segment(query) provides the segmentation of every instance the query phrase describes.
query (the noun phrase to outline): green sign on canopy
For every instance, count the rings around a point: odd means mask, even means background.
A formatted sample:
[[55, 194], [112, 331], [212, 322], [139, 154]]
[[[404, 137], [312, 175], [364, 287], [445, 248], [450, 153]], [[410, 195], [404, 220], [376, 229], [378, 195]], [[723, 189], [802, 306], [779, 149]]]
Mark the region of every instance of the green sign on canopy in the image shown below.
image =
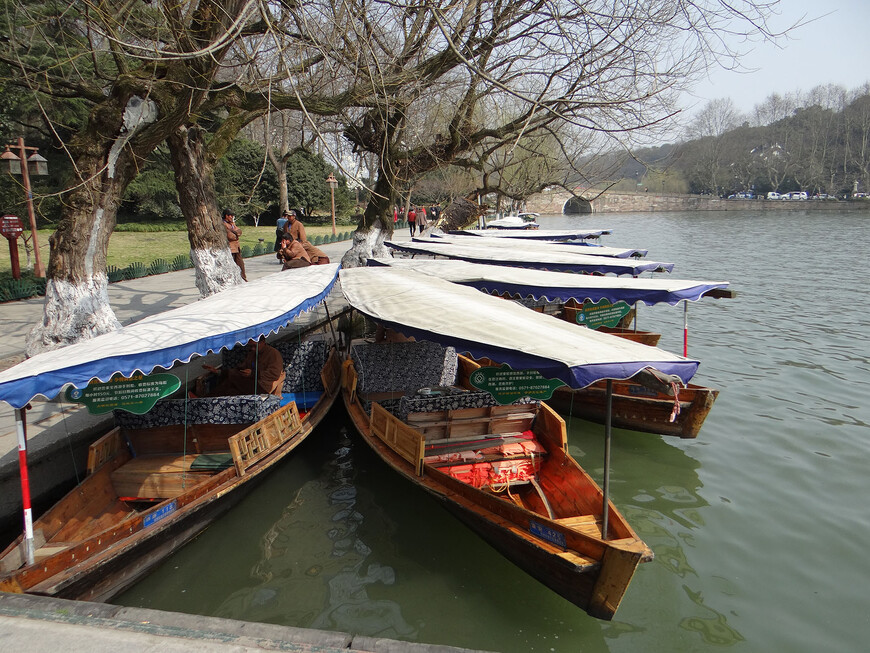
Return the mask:
[[578, 310], [576, 316], [577, 323], [588, 327], [594, 330], [602, 326], [611, 327], [616, 327], [619, 323], [631, 310], [631, 306], [624, 301], [620, 301], [615, 304], [611, 304], [608, 300], [603, 299], [596, 303], [584, 303]]
[[68, 401], [84, 404], [90, 414], [103, 414], [116, 409], [123, 410], [136, 414], [143, 414], [148, 412], [158, 400], [175, 392], [181, 386], [181, 382], [175, 375], [163, 373], [150, 375], [137, 374], [128, 378], [116, 373], [108, 382], [93, 381], [81, 389], [72, 387], [67, 389], [65, 395]]
[[499, 367], [483, 367], [473, 372], [470, 376], [470, 382], [476, 388], [490, 393], [500, 405], [504, 405], [526, 396], [536, 399], [546, 400], [551, 397], [555, 389], [563, 385], [563, 381], [544, 378], [540, 373], [534, 370], [514, 370], [505, 364]]

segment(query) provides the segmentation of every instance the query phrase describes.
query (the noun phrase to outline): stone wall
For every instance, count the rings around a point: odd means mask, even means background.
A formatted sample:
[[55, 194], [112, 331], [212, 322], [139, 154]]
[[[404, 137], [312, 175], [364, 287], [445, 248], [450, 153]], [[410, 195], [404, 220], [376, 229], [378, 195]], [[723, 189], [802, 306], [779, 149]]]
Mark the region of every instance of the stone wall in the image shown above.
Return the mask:
[[[671, 194], [614, 192], [607, 192], [591, 201], [591, 213], [653, 212], [674, 211], [722, 211], [773, 210], [777, 211], [790, 210], [821, 210], [835, 208], [839, 210], [870, 210], [870, 201], [794, 201], [758, 199], [752, 200], [726, 200], [710, 196]], [[546, 214], [562, 214], [568, 201], [573, 197], [566, 191], [542, 192], [532, 196], [526, 202], [526, 210]]]

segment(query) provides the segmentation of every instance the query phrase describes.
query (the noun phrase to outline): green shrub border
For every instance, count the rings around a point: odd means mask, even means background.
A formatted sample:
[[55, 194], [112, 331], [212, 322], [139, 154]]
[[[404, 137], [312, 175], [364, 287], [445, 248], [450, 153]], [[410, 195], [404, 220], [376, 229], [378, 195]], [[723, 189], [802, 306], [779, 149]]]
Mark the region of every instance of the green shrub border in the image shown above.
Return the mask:
[[[126, 267], [108, 266], [107, 275], [109, 283], [113, 283], [158, 274], [192, 268], [193, 264], [188, 254], [180, 254], [171, 261], [164, 259], [156, 259], [146, 266], [143, 262], [134, 262]], [[46, 279], [33, 277], [31, 272], [25, 272], [21, 279], [0, 278], [0, 303], [35, 297], [45, 295]], [[337, 242], [352, 239], [353, 230], [344, 232], [337, 232], [335, 236], [329, 234], [322, 236], [314, 236], [310, 241], [315, 245]], [[259, 242], [252, 248], [246, 245], [241, 248], [242, 256], [248, 258], [271, 253], [272, 243]]]

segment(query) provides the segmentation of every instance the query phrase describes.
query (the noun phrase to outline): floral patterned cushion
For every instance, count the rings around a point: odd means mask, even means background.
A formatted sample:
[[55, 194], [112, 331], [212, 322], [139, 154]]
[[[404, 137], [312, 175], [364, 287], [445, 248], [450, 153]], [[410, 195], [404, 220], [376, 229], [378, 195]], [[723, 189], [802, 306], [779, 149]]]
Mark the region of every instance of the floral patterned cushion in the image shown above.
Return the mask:
[[292, 393], [325, 391], [320, 374], [329, 354], [329, 344], [325, 341], [317, 340], [298, 343], [281, 342], [276, 344], [276, 348], [281, 354], [285, 363], [285, 379], [283, 391]]
[[353, 346], [352, 356], [358, 377], [357, 388], [360, 393], [400, 392], [411, 393], [422, 387], [449, 386], [455, 383], [458, 366], [458, 358], [454, 348], [442, 346], [428, 341], [398, 343], [364, 343]]
[[243, 396], [217, 397], [190, 399], [171, 399], [158, 401], [152, 410], [143, 415], [137, 415], [124, 411], [114, 411], [116, 422], [121, 428], [138, 429], [180, 424], [251, 424], [263, 419], [280, 407], [280, 398], [272, 395], [245, 395]]
[[409, 413], [416, 412], [432, 412], [444, 410], [453, 410], [465, 408], [478, 408], [497, 405], [497, 403], [490, 393], [483, 391], [478, 392], [467, 392], [434, 396], [427, 398], [403, 396], [396, 416], [405, 421]]

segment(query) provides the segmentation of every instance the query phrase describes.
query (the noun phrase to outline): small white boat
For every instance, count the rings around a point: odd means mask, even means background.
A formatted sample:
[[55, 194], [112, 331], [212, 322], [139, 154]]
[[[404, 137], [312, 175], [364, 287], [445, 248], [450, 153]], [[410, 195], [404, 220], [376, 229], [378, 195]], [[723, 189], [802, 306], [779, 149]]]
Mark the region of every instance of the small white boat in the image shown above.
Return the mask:
[[485, 227], [488, 229], [537, 229], [540, 225], [535, 221], [540, 217], [538, 213], [530, 212], [521, 212], [515, 215], [508, 215], [503, 217], [486, 223]]

